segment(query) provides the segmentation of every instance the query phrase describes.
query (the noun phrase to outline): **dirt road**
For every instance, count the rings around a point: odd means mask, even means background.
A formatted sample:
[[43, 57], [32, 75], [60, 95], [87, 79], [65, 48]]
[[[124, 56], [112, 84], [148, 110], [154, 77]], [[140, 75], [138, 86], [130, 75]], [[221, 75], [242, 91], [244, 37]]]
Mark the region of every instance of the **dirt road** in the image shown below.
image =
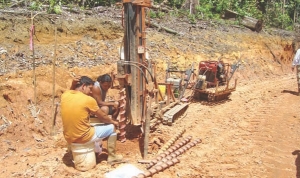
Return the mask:
[[[299, 160], [298, 155], [299, 147], [300, 117], [299, 110], [300, 98], [295, 94], [296, 88], [295, 77], [292, 75], [285, 75], [249, 82], [245, 85], [238, 87], [237, 91], [232, 94], [231, 101], [213, 106], [200, 105], [197, 103], [192, 104], [187, 112], [186, 118], [176, 124], [181, 125], [183, 122], [193, 136], [202, 138], [203, 143], [199, 145], [181, 158], [184, 172], [180, 177], [197, 177], [197, 174], [206, 177], [295, 177], [299, 170]], [[198, 160], [192, 161], [188, 161], [194, 158]], [[174, 170], [179, 168], [173, 168]]]
[[[202, 142], [180, 156], [180, 162], [166, 170], [154, 175], [153, 178], [167, 178], [180, 177], [184, 178], [199, 177], [277, 177], [281, 178], [294, 177], [300, 173], [299, 143], [300, 121], [299, 106], [300, 100], [296, 93], [296, 87], [295, 76], [290, 73], [285, 75], [273, 76], [266, 79], [256, 80], [240, 83], [237, 89], [226, 102], [214, 104], [195, 102], [191, 103], [185, 115], [178, 119], [171, 127], [161, 125], [158, 129], [160, 134], [155, 134], [155, 137], [169, 138], [179, 130], [185, 128], [184, 136], [190, 135], [194, 138], [201, 138]], [[66, 145], [61, 132], [54, 139], [32, 145], [25, 148], [21, 145], [10, 151], [2, 158], [1, 164], [2, 170], [0, 174], [21, 177], [103, 177], [103, 173], [116, 169], [107, 165], [104, 160], [105, 155], [95, 168], [87, 172], [79, 172], [74, 169], [70, 156], [66, 152]], [[146, 170], [144, 165], [138, 164], [137, 160], [142, 159], [139, 151], [137, 138], [133, 138], [122, 144], [118, 143], [118, 152], [122, 153], [131, 163], [142, 170]]]

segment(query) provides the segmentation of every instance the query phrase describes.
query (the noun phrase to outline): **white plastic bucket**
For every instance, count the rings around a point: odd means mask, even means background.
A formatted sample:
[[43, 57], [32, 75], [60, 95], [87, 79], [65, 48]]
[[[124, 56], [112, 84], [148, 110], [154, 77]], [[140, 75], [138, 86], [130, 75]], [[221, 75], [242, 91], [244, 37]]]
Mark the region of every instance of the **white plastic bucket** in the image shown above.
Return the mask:
[[89, 142], [91, 143], [80, 144], [76, 143], [72, 143], [71, 146], [72, 153], [73, 157], [73, 160], [75, 165], [75, 169], [82, 171], [86, 171], [95, 167], [96, 163], [96, 158], [94, 150], [95, 145], [94, 142]]

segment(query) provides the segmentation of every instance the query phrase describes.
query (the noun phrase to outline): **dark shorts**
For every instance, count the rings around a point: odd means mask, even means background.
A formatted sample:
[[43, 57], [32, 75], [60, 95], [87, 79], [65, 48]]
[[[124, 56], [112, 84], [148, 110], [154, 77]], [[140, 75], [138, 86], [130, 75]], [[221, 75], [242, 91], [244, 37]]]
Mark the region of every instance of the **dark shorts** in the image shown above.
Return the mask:
[[113, 106], [108, 106], [109, 110], [108, 115], [112, 115], [113, 113]]

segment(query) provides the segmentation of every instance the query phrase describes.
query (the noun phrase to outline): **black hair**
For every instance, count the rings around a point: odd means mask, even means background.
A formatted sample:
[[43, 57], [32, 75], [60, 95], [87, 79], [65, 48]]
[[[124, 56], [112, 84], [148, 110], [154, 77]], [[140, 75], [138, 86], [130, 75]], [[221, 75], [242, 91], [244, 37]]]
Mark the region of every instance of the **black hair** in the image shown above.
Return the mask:
[[83, 85], [89, 86], [87, 85], [94, 85], [94, 81], [90, 78], [86, 76], [82, 76], [79, 81], [77, 85], [76, 86], [77, 89], [79, 87]]
[[101, 83], [106, 82], [112, 82], [112, 79], [110, 75], [109, 74], [105, 74], [100, 76], [97, 78], [97, 81]]

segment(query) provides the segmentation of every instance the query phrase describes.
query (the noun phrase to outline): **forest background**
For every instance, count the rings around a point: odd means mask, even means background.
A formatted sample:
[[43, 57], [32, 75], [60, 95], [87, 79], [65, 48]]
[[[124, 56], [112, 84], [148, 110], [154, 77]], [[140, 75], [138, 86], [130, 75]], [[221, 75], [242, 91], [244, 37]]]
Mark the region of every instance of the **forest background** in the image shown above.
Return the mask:
[[[246, 16], [261, 20], [264, 22], [264, 28], [272, 27], [273, 28], [278, 28], [286, 30], [297, 31], [300, 29], [300, 18], [299, 14], [300, 10], [300, 0], [151, 0], [152, 7], [149, 14], [151, 18], [162, 18], [167, 12], [174, 16], [185, 16], [189, 18], [190, 23], [194, 23], [198, 20], [215, 20], [218, 22], [223, 23], [225, 22], [221, 20], [226, 10], [237, 12], [238, 16], [234, 21], [227, 21], [224, 23], [232, 23], [238, 25], [242, 17]], [[34, 11], [46, 11], [50, 13], [60, 14], [62, 11], [67, 9], [72, 11], [83, 10], [101, 6], [113, 6], [123, 3], [119, 0], [41, 0], [32, 1], [30, 0], [0, 0], [0, 7], [2, 9], [16, 7], [25, 7]]]

